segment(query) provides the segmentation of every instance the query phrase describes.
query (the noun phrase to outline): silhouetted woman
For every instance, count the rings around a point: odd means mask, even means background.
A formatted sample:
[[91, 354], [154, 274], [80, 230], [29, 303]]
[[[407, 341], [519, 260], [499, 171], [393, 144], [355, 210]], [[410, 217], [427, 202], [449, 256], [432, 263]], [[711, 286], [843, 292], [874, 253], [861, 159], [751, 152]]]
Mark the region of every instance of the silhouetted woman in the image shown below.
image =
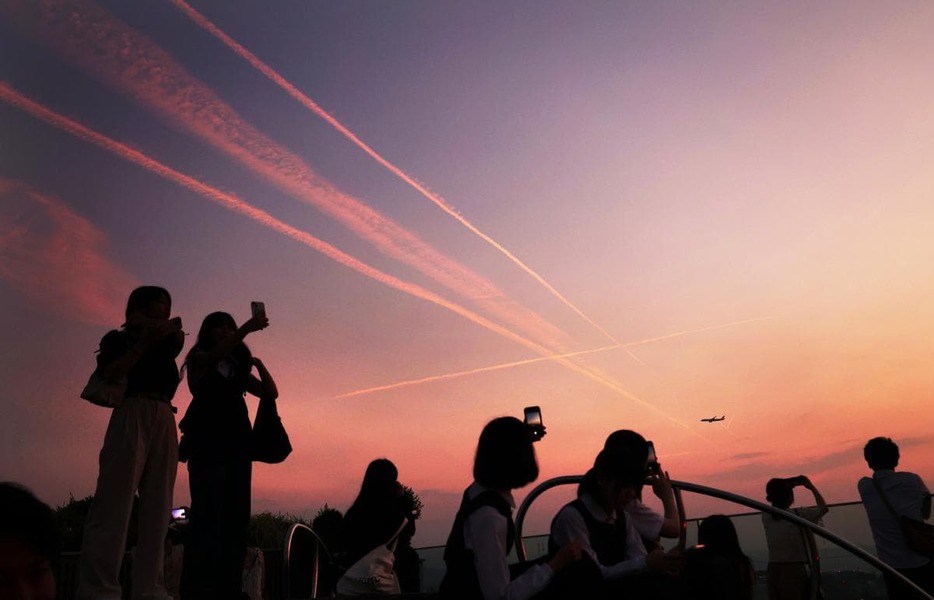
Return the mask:
[[[379, 546], [387, 543], [403, 524], [406, 519], [412, 520], [405, 507], [402, 485], [398, 481], [398, 470], [390, 460], [383, 458], [372, 461], [367, 467], [359, 494], [343, 517], [341, 542], [344, 555], [341, 562], [345, 568], [349, 567]], [[338, 592], [344, 595], [354, 594], [353, 590], [344, 588], [342, 583], [338, 582]], [[380, 589], [372, 589], [369, 593], [379, 593]], [[391, 574], [394, 578], [398, 589], [398, 578]]]
[[139, 492], [138, 538], [132, 588], [139, 597], [165, 597], [163, 576], [164, 542], [168, 527], [178, 460], [178, 439], [172, 400], [179, 382], [179, 372], [175, 361], [185, 341], [180, 318], [170, 318], [172, 303], [168, 291], [158, 286], [142, 286], [134, 290], [128, 298], [123, 329], [108, 332], [101, 341], [97, 362], [99, 374], [111, 382], [126, 381], [126, 391], [121, 404], [113, 409], [99, 457], [99, 472], [93, 501], [84, 526], [78, 599], [121, 597], [119, 574], [125, 548], [134, 495]]
[[554, 574], [580, 558], [580, 546], [574, 544], [561, 548], [548, 563], [532, 566], [515, 578], [511, 578], [507, 557], [515, 542], [515, 527], [512, 515], [515, 504], [511, 491], [525, 486], [538, 478], [538, 467], [529, 429], [523, 422], [512, 417], [501, 417], [488, 423], [480, 435], [473, 468], [474, 482], [466, 489], [445, 548], [444, 557], [447, 570], [439, 591], [439, 597], [475, 600], [525, 600], [544, 590]]
[[[268, 326], [268, 319], [263, 315], [251, 318], [238, 328], [233, 318], [226, 312], [214, 312], [204, 319], [195, 344], [184, 362], [193, 399], [180, 425], [183, 433], [183, 457], [188, 463], [191, 508], [181, 587], [182, 596], [188, 600], [241, 598], [241, 580], [251, 502], [251, 425], [244, 397], [246, 393], [275, 399], [278, 395], [276, 384], [261, 361], [252, 355], [242, 340], [249, 334]], [[255, 366], [259, 378], [251, 373]]]
[[687, 565], [684, 574], [691, 586], [695, 600], [752, 600], [754, 594], [755, 574], [751, 561], [742, 551], [736, 530], [731, 520], [723, 514], [716, 514], [703, 519], [698, 529], [698, 545], [686, 552]]

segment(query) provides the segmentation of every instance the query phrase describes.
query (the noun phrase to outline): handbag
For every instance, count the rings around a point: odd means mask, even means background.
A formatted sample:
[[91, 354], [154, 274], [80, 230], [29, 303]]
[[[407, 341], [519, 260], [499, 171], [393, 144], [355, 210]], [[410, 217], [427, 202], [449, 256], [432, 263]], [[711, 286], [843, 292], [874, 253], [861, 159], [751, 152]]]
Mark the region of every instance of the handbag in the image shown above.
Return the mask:
[[337, 594], [343, 596], [353, 596], [378, 594], [389, 595], [401, 595], [401, 588], [397, 575], [394, 570], [395, 550], [399, 536], [410, 520], [404, 518], [399, 528], [387, 542], [373, 549], [348, 568], [338, 581], [336, 587]]
[[261, 462], [275, 464], [283, 462], [292, 451], [292, 446], [288, 435], [277, 412], [277, 407], [275, 399], [261, 396], [252, 430], [251, 449], [251, 457], [254, 462]]
[[934, 526], [920, 520], [897, 514], [875, 478], [873, 476], [872, 481], [886, 507], [899, 524], [902, 534], [909, 549], [923, 555], [934, 556]]
[[80, 394], [81, 398], [99, 406], [111, 408], [119, 407], [122, 403], [126, 394], [127, 384], [127, 380], [125, 376], [115, 382], [105, 379], [96, 369], [91, 375], [87, 383]]

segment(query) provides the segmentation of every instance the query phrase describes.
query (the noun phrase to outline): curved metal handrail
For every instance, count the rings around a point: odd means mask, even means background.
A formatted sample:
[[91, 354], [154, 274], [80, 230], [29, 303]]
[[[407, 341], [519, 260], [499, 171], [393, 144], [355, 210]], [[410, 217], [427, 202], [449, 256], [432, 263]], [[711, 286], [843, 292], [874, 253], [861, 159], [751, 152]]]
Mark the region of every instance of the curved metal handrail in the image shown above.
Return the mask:
[[284, 543], [283, 562], [283, 594], [286, 599], [292, 599], [291, 573], [293, 568], [291, 562], [291, 553], [296, 532], [300, 531], [309, 533], [313, 538], [315, 545], [314, 557], [312, 563], [312, 578], [310, 598], [317, 598], [317, 591], [321, 550], [326, 548], [323, 542], [317, 534], [309, 527], [301, 523], [294, 523], [289, 529], [286, 534]]
[[[914, 583], [890, 566], [856, 545], [826, 529], [793, 513], [744, 496], [710, 487], [692, 483], [672, 480], [672, 488], [678, 489], [736, 503], [762, 512], [779, 516], [809, 530], [815, 534], [846, 550], [882, 572], [895, 578], [914, 591], [921, 598], [934, 600], [934, 596], [928, 594]], [[546, 491], [561, 485], [577, 484], [583, 479], [582, 475], [556, 477], [545, 481], [534, 488], [521, 503], [516, 514], [515, 530], [517, 555], [520, 561], [525, 561], [527, 557], [522, 536], [522, 527], [525, 516], [533, 501]]]

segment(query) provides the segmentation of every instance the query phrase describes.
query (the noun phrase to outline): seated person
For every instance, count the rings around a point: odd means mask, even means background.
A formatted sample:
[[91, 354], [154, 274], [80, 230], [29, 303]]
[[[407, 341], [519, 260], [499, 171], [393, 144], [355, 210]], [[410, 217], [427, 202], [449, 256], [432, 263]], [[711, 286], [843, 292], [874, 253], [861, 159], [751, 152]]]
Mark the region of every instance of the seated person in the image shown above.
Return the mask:
[[512, 417], [501, 417], [488, 423], [481, 433], [476, 452], [473, 470], [474, 481], [465, 491], [444, 550], [444, 559], [447, 570], [438, 592], [441, 599], [476, 600], [525, 600], [542, 592], [549, 584], [555, 574], [580, 559], [580, 547], [572, 543], [558, 550], [547, 563], [533, 565], [515, 577], [511, 575], [507, 557], [515, 543], [515, 526], [512, 515], [515, 504], [511, 491], [525, 486], [538, 478], [538, 468], [531, 432], [525, 423]]
[[[611, 449], [631, 455], [633, 459], [644, 464], [649, 462], [650, 446], [653, 454], [654, 466], [647, 470], [648, 476], [638, 484], [636, 498], [624, 505], [625, 511], [645, 543], [647, 550], [651, 550], [658, 545], [659, 538], [679, 538], [682, 526], [681, 519], [668, 473], [662, 470], [660, 463], [654, 457], [654, 446], [638, 433], [631, 430], [617, 430], [607, 437], [604, 448]], [[654, 493], [662, 503], [664, 514], [660, 514], [642, 502], [642, 491], [645, 483], [650, 484]]]
[[605, 449], [597, 455], [592, 469], [587, 472], [578, 489], [578, 498], [561, 509], [553, 521], [549, 541], [550, 550], [577, 541], [591, 568], [582, 566], [571, 570], [555, 583], [555, 591], [564, 596], [597, 597], [623, 595], [662, 597], [662, 590], [652, 579], [640, 576], [647, 574], [674, 574], [680, 569], [682, 559], [679, 555], [666, 553], [660, 548], [648, 552], [627, 513], [617, 509], [633, 501], [645, 476], [644, 465], [623, 453]]
[[736, 530], [731, 520], [724, 515], [716, 514], [703, 519], [698, 530], [698, 545], [687, 551], [684, 576], [690, 586], [694, 600], [752, 600], [754, 594], [755, 576], [751, 561], [743, 552], [740, 546]]
[[[345, 551], [340, 561], [347, 570], [360, 560], [371, 560], [370, 552], [385, 544], [395, 552], [400, 529], [413, 521], [411, 514], [407, 513], [403, 493], [403, 486], [399, 483], [397, 467], [387, 458], [375, 459], [367, 466], [358, 496], [344, 515], [341, 525], [341, 542]], [[340, 578], [337, 583], [337, 590], [340, 595], [386, 594], [400, 594], [401, 590], [397, 575], [394, 570], [381, 570], [379, 577], [383, 581], [366, 582], [354, 581], [350, 576]]]

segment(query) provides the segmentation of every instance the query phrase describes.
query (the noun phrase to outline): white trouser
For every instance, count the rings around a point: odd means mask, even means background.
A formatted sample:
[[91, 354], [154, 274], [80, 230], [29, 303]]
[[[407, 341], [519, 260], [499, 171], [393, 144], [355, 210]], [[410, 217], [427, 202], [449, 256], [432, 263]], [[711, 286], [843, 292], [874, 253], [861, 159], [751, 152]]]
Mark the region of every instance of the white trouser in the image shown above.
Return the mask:
[[94, 499], [85, 523], [80, 564], [80, 580], [78, 594], [79, 600], [119, 600], [122, 594], [118, 578], [125, 548], [134, 495], [139, 490], [138, 540], [133, 567], [132, 598], [142, 600], [170, 600], [163, 584], [164, 542], [169, 524], [177, 468], [178, 440], [174, 415], [169, 403], [141, 397], [128, 397], [121, 406], [113, 410], [107, 429], [99, 460], [99, 474]]

